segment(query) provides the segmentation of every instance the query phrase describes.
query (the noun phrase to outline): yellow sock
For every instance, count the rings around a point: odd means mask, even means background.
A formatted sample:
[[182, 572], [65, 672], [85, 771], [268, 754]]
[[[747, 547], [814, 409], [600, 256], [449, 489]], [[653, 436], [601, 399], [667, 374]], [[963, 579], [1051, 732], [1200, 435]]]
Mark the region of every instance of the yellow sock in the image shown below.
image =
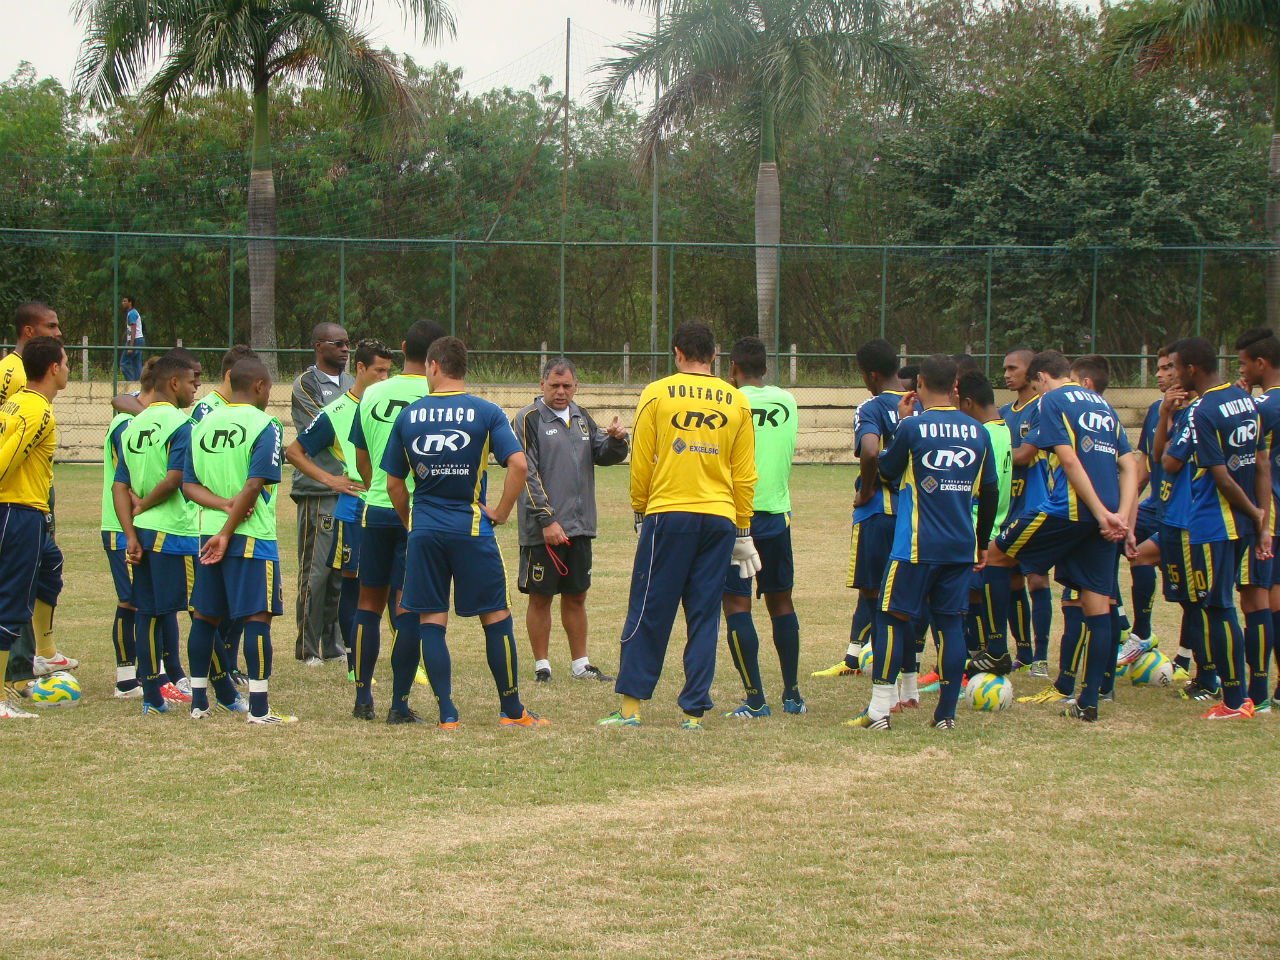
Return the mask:
[[8, 650], [4, 650], [0, 652], [0, 692], [0, 700], [7, 699], [9, 686], [8, 686], [6, 673], [10, 654]]
[[31, 622], [35, 640], [35, 654], [47, 658], [52, 658], [56, 656], [56, 646], [53, 635], [53, 622], [54, 608], [40, 600], [36, 598]]
[[641, 701], [636, 698], [623, 695], [620, 711], [621, 716], [628, 718], [638, 715]]
[[683, 712], [683, 715], [686, 719], [699, 722], [701, 721], [702, 717], [693, 715], [687, 712]]

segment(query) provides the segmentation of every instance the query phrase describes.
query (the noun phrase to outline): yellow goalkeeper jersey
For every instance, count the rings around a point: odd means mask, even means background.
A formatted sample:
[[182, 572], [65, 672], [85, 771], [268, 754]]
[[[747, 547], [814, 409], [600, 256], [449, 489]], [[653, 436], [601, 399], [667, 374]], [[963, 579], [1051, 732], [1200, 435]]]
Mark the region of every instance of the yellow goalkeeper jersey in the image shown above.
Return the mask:
[[27, 380], [21, 356], [14, 350], [0, 360], [0, 403], [4, 402], [26, 386]]
[[633, 510], [638, 513], [689, 512], [726, 517], [740, 529], [750, 528], [756, 475], [754, 460], [754, 431], [750, 403], [737, 388], [709, 374], [679, 373], [649, 384], [638, 402], [632, 433], [630, 491]]
[[49, 492], [52, 481], [52, 462], [56, 441], [56, 428], [50, 403], [43, 395], [23, 388], [0, 405], [0, 502], [18, 504], [49, 513]]

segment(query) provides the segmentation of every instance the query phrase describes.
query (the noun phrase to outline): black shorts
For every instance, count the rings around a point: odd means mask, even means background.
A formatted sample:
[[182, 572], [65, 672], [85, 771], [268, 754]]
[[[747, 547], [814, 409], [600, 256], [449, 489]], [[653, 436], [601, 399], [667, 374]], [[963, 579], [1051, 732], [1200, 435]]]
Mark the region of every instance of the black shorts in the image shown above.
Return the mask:
[[1116, 559], [1116, 545], [1101, 534], [1094, 521], [1073, 521], [1039, 512], [1023, 515], [1006, 526], [994, 541], [1008, 557], [1018, 562], [1026, 572], [1047, 574], [1053, 568], [1057, 583], [1106, 596], [1112, 593]]
[[554, 547], [555, 561], [546, 545], [521, 546], [519, 556], [518, 589], [521, 593], [546, 595], [586, 593], [591, 584], [592, 556], [592, 537], [571, 537], [569, 543]]
[[[761, 560], [762, 569], [754, 576], [756, 598], [771, 593], [779, 593], [792, 589], [794, 584], [794, 562], [790, 530], [788, 526], [780, 534], [765, 538], [752, 538]], [[743, 578], [739, 575], [737, 566], [731, 563], [725, 577], [725, 592], [741, 596], [751, 597], [752, 578]]]
[[889, 556], [893, 543], [896, 525], [895, 515], [874, 514], [853, 525], [849, 562], [846, 579], [846, 586], [862, 590], [879, 591], [889, 564]]

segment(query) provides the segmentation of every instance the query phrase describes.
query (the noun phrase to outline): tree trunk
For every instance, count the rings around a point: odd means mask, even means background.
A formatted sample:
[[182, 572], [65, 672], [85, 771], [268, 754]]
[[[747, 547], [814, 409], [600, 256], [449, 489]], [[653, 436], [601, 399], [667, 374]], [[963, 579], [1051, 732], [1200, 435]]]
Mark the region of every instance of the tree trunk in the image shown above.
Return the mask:
[[[757, 290], [758, 334], [770, 356], [775, 352], [777, 337], [776, 318], [777, 290], [779, 278], [778, 245], [780, 237], [780, 191], [777, 165], [773, 162], [761, 162], [758, 169], [755, 203], [756, 280]], [[774, 369], [775, 363], [770, 363], [767, 381], [774, 382], [776, 373]]]
[[258, 353], [274, 379], [278, 377], [276, 350], [277, 344], [274, 320], [275, 292], [275, 244], [273, 239], [253, 239], [274, 237], [276, 230], [276, 203], [270, 151], [268, 88], [266, 80], [256, 85], [253, 98], [254, 132], [248, 192], [248, 236], [247, 248], [250, 294], [250, 344]]

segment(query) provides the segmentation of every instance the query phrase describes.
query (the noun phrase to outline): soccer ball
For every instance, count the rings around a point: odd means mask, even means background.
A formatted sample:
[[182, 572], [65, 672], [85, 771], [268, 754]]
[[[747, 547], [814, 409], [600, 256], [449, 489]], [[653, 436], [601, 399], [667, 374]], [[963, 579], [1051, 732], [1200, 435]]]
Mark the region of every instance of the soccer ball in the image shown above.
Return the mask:
[[1118, 664], [1115, 668], [1114, 674], [1116, 678], [1123, 678], [1129, 673], [1132, 663], [1127, 661], [1126, 663]]
[[1173, 674], [1173, 664], [1165, 655], [1156, 650], [1150, 650], [1142, 655], [1133, 663], [1129, 672], [1129, 676], [1133, 685], [1167, 686], [1172, 682]]
[[81, 689], [79, 683], [70, 672], [61, 671], [35, 680], [30, 689], [30, 700], [33, 705], [39, 707], [62, 707], [75, 705], [81, 699]]
[[990, 673], [978, 673], [969, 679], [965, 694], [973, 708], [980, 711], [996, 711], [1009, 709], [1013, 702], [1012, 684], [1006, 677]]
[[859, 669], [863, 675], [870, 676], [873, 672], [874, 668], [873, 651], [872, 644], [868, 643], [862, 647], [858, 660]]

